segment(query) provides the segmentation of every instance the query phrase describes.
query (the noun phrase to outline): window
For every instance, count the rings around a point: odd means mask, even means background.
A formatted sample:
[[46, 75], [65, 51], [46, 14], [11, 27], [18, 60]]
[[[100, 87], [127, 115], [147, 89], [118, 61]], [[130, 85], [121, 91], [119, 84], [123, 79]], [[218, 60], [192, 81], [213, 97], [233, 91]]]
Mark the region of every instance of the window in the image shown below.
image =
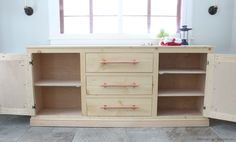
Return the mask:
[[171, 34], [175, 33], [180, 25], [181, 9], [181, 0], [117, 0], [60, 0], [60, 33], [68, 35], [79, 34], [156, 34], [162, 29]]

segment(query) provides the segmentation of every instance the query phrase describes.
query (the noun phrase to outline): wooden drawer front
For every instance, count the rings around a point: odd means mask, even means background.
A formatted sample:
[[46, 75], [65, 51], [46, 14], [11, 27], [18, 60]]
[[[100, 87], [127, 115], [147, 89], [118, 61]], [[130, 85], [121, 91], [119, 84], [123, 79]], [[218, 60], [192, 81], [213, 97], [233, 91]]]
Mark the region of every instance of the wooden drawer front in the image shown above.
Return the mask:
[[153, 70], [153, 54], [151, 53], [90, 53], [86, 54], [86, 71], [89, 72], [152, 72]]
[[152, 93], [152, 76], [140, 76], [142, 75], [136, 76], [117, 76], [108, 75], [104, 76], [87, 76], [87, 94], [94, 95], [102, 95], [106, 94], [113, 95], [113, 94], [120, 95], [125, 94], [129, 95], [132, 94], [143, 95], [143, 94], [147, 95], [151, 95]]
[[87, 99], [87, 111], [89, 116], [151, 116], [151, 99], [149, 98], [122, 98], [118, 99], [114, 98], [95, 98], [91, 99]]

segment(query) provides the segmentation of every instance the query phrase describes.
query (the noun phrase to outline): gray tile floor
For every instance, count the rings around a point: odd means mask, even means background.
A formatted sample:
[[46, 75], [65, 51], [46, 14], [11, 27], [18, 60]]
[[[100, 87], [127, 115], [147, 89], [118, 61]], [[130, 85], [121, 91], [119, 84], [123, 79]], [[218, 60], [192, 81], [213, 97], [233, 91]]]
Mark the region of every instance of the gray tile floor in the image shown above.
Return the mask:
[[211, 120], [211, 127], [191, 128], [77, 128], [55, 127], [29, 127], [29, 117], [15, 116], [0, 115], [0, 142], [236, 142], [236, 123], [232, 123], [223, 121]]

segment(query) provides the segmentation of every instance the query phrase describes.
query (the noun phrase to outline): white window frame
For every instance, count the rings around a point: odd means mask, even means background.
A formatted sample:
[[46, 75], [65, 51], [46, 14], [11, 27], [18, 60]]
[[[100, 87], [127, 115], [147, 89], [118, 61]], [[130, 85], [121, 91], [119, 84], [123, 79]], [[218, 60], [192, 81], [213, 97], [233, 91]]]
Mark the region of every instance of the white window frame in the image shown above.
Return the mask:
[[[91, 34], [75, 35], [71, 35], [61, 34], [60, 31], [60, 21], [59, 4], [59, 0], [49, 0], [48, 2], [49, 18], [49, 43], [52, 44], [79, 44], [77, 45], [84, 44], [123, 44], [139, 44], [137, 45], [144, 44], [157, 44], [159, 41], [154, 34]], [[192, 0], [183, 0], [182, 4], [181, 21], [181, 25], [187, 25], [192, 28], [192, 10], [193, 4]]]

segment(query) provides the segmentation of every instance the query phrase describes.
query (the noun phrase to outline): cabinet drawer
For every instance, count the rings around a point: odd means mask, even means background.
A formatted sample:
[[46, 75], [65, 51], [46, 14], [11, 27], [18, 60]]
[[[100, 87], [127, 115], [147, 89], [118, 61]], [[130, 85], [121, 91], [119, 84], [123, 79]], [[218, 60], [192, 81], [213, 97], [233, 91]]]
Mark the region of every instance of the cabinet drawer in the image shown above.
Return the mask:
[[151, 53], [89, 53], [87, 54], [86, 55], [86, 72], [152, 72], [153, 70], [153, 54]]
[[151, 99], [149, 98], [94, 98], [92, 99], [87, 99], [87, 111], [89, 116], [151, 116]]
[[103, 95], [107, 94], [112, 95], [114, 94], [119, 95], [123, 94], [132, 95], [132, 94], [141, 95], [145, 94], [146, 95], [151, 95], [152, 93], [152, 76], [141, 76], [143, 75], [135, 76], [117, 76], [108, 75], [104, 76], [87, 76], [87, 94], [92, 95]]

